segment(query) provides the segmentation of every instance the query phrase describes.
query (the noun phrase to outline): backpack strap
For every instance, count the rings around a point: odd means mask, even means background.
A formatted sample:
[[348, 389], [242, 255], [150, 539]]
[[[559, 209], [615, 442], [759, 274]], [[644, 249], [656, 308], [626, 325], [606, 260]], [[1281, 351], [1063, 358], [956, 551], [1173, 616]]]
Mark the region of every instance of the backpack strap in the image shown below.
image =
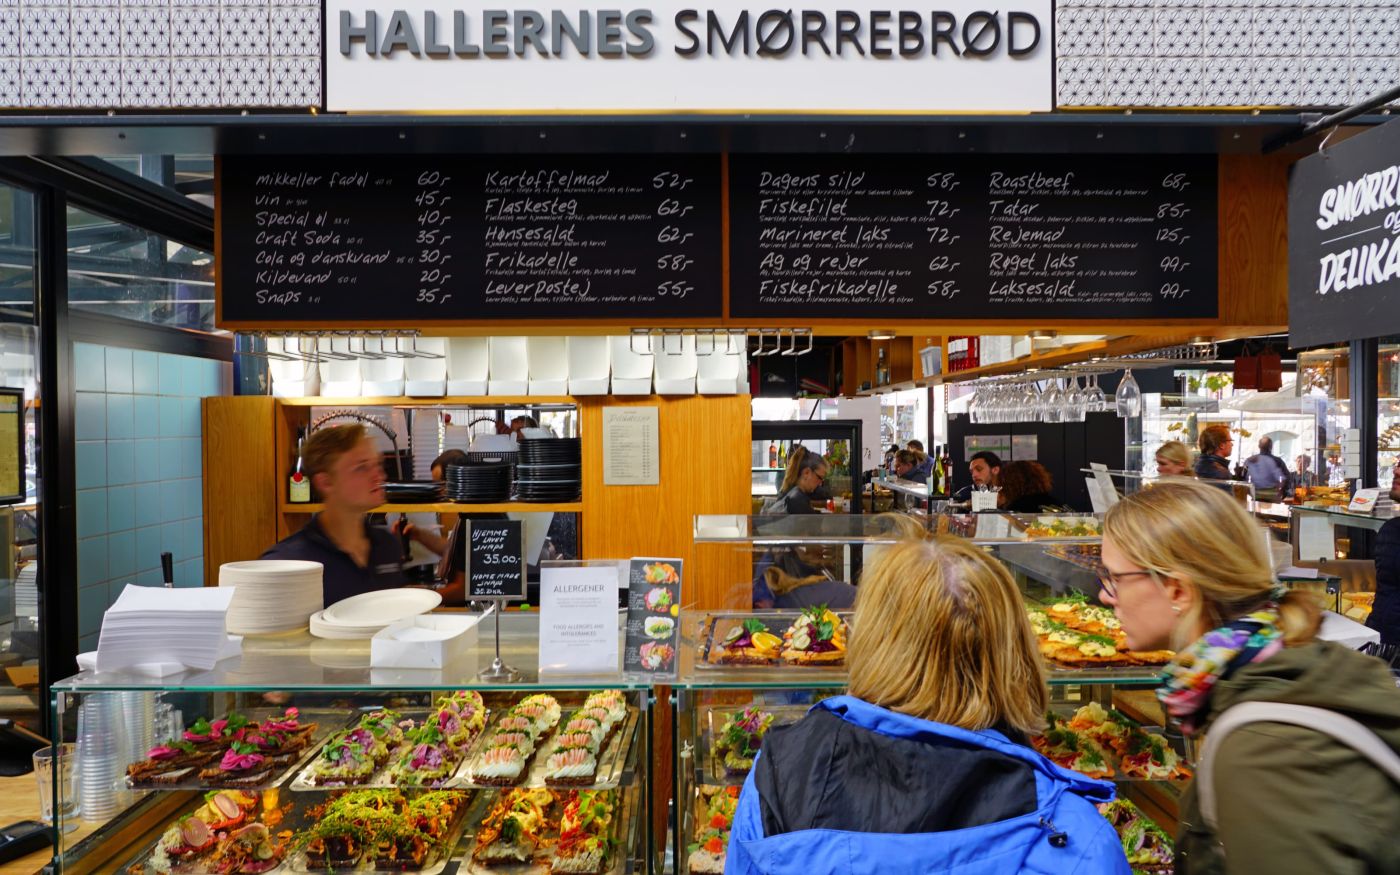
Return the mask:
[[1255, 701], [1242, 703], [1228, 708], [1209, 727], [1198, 763], [1196, 786], [1203, 823], [1213, 832], [1217, 829], [1217, 800], [1213, 778], [1214, 759], [1225, 739], [1230, 733], [1244, 725], [1263, 722], [1288, 724], [1313, 730], [1330, 736], [1372, 762], [1393, 781], [1400, 785], [1400, 756], [1378, 736], [1358, 721], [1334, 711], [1315, 707], [1272, 702]]

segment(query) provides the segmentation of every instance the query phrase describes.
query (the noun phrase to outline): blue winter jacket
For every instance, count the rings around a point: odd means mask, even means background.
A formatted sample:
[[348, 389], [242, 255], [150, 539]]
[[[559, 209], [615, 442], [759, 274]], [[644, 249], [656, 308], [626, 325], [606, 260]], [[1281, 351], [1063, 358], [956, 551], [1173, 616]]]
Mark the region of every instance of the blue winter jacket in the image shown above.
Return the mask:
[[1130, 869], [1115, 831], [1093, 806], [1114, 799], [1114, 785], [1067, 771], [995, 730], [969, 731], [896, 713], [846, 695], [819, 702], [800, 723], [770, 732], [739, 799], [727, 853], [725, 875], [822, 875], [840, 873], [867, 875], [1129, 875]]

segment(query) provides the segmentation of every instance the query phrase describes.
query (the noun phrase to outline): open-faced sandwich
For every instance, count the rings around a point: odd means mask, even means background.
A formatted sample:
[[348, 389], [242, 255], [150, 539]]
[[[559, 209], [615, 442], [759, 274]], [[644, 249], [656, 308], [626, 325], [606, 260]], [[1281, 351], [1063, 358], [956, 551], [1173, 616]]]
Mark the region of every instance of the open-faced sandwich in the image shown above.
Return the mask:
[[531, 722], [534, 734], [537, 738], [550, 732], [557, 726], [563, 711], [554, 697], [544, 694], [536, 694], [527, 697], [513, 707], [509, 712], [511, 716], [523, 717]]
[[770, 729], [775, 718], [772, 714], [753, 706], [749, 706], [726, 720], [719, 730], [712, 744], [712, 755], [727, 775], [733, 777], [747, 774], [751, 769], [764, 737]]
[[273, 833], [267, 825], [260, 823], [251, 823], [229, 833], [223, 837], [201, 867], [202, 871], [213, 873], [217, 875], [258, 875], [269, 872], [280, 867], [288, 849], [290, 832]]
[[407, 733], [407, 748], [401, 755], [392, 772], [391, 779], [396, 785], [434, 788], [442, 786], [452, 775], [460, 761], [460, 755], [446, 740], [441, 731], [432, 721]]
[[271, 778], [275, 765], [269, 758], [260, 752], [257, 745], [246, 741], [234, 741], [216, 763], [200, 771], [199, 775], [202, 782], [209, 786], [234, 787], [251, 787], [257, 785]]
[[572, 875], [600, 875], [609, 868], [609, 860], [615, 843], [612, 837], [616, 799], [613, 790], [589, 791], [572, 791], [565, 805], [559, 828], [559, 836], [551, 866], [551, 872]]
[[389, 750], [368, 728], [358, 727], [337, 733], [323, 746], [313, 762], [310, 772], [311, 782], [325, 786], [349, 786], [367, 782], [388, 758]]
[[1135, 727], [1131, 720], [1117, 711], [1105, 709], [1096, 702], [1092, 702], [1076, 710], [1067, 724], [1068, 728], [1083, 736], [1087, 737], [1103, 749], [1112, 751], [1121, 755], [1127, 748], [1128, 740]]
[[777, 663], [783, 644], [783, 639], [772, 633], [764, 623], [757, 619], [748, 619], [731, 627], [724, 635], [723, 641], [717, 641], [711, 646], [709, 657], [711, 662], [722, 665], [771, 665]]
[[465, 796], [449, 791], [415, 792], [408, 796], [396, 790], [360, 790], [331, 798], [320, 809], [314, 825], [296, 835], [295, 844], [303, 853], [306, 869], [314, 871], [353, 871], [364, 866], [379, 871], [421, 871], [443, 856], [454, 826], [464, 812]]
[[547, 784], [553, 786], [586, 785], [594, 782], [598, 766], [597, 757], [600, 745], [593, 734], [585, 732], [566, 732], [555, 738], [555, 750], [547, 757], [544, 778]]
[[845, 622], [823, 604], [804, 610], [783, 635], [782, 659], [791, 665], [825, 665], [832, 666], [844, 664], [847, 644], [847, 631]]
[[1183, 780], [1191, 777], [1191, 773], [1179, 755], [1164, 738], [1144, 731], [1140, 728], [1135, 728], [1128, 737], [1126, 748], [1121, 755], [1119, 764], [1122, 776], [1150, 780]]
[[726, 852], [740, 789], [737, 785], [720, 788], [701, 788], [702, 792], [711, 791], [704, 815], [697, 824], [696, 842], [689, 846], [688, 869], [690, 875], [723, 875]]
[[607, 709], [613, 722], [620, 725], [624, 721], [627, 711], [626, 697], [620, 690], [605, 690], [591, 693], [585, 701], [581, 710], [585, 711], [600, 707]]
[[1063, 723], [1058, 723], [1052, 714], [1052, 723], [1043, 735], [1036, 736], [1031, 739], [1032, 747], [1044, 756], [1061, 766], [1095, 778], [1111, 778], [1115, 773], [1104, 751], [1090, 739], [1075, 732]]
[[1097, 806], [1100, 812], [1112, 824], [1120, 839], [1124, 851], [1134, 875], [1171, 875], [1174, 871], [1174, 846], [1171, 838], [1129, 801], [1120, 799]]
[[127, 774], [131, 787], [154, 787], [177, 784], [198, 777], [200, 773], [221, 758], [233, 742], [241, 739], [251, 724], [245, 716], [232, 711], [225, 717], [211, 721], [202, 716], [186, 729], [180, 738], [168, 740], [150, 749], [146, 759], [128, 766]]
[[548, 824], [547, 811], [556, 802], [553, 791], [540, 788], [514, 790], [502, 793], [477, 830], [477, 845], [473, 853], [473, 860], [479, 864], [489, 866], [531, 862], [544, 837]]

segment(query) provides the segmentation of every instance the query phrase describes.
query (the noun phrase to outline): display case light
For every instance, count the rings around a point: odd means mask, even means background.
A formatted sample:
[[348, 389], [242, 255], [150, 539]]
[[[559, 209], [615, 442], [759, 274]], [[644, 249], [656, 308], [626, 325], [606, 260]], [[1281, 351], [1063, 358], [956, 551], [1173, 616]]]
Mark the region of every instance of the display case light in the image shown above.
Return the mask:
[[896, 332], [892, 329], [873, 329], [868, 332], [868, 338], [873, 341], [882, 341], [891, 340], [896, 337]]

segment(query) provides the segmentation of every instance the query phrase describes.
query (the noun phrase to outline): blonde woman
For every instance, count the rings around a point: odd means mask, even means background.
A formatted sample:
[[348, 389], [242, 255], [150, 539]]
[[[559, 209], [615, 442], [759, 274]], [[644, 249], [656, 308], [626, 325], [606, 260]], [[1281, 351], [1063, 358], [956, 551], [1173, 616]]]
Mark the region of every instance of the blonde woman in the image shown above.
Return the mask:
[[1184, 443], [1174, 440], [1163, 443], [1156, 451], [1155, 458], [1158, 474], [1163, 477], [1176, 476], [1188, 477], [1192, 476], [1190, 451]]
[[790, 456], [786, 467], [784, 479], [775, 498], [768, 501], [763, 509], [765, 514], [810, 514], [818, 512], [811, 506], [812, 496], [824, 483], [828, 473], [828, 466], [822, 454], [812, 452], [799, 444]]
[[[1400, 692], [1381, 661], [1316, 638], [1320, 611], [1305, 593], [1285, 594], [1275, 587], [1269, 553], [1254, 521], [1227, 493], [1200, 482], [1172, 479], [1124, 499], [1105, 516], [1101, 599], [1114, 608], [1132, 650], [1179, 650], [1157, 693], [1167, 711], [1192, 737], [1206, 733], [1210, 770], [1202, 766], [1181, 804], [1176, 875], [1211, 873], [1293, 875], [1400, 873], [1400, 783], [1391, 780], [1377, 763], [1317, 727], [1337, 713], [1358, 722], [1350, 738], [1379, 737], [1381, 750], [1400, 751]], [[1276, 718], [1234, 726], [1249, 710], [1220, 715], [1238, 704], [1263, 702], [1316, 708], [1302, 726], [1279, 722]]]
[[884, 552], [863, 575], [849, 647], [849, 694], [818, 703], [798, 724], [770, 732], [741, 793], [728, 849], [726, 875], [904, 872], [957, 872], [961, 875], [1013, 875], [1018, 872], [1126, 875], [1130, 871], [1116, 834], [1093, 806], [1113, 798], [1114, 786], [1062, 769], [1024, 745], [1026, 737], [1041, 730], [1048, 698], [1043, 669], [1016, 585], [1002, 566], [966, 541], [908, 539]]

